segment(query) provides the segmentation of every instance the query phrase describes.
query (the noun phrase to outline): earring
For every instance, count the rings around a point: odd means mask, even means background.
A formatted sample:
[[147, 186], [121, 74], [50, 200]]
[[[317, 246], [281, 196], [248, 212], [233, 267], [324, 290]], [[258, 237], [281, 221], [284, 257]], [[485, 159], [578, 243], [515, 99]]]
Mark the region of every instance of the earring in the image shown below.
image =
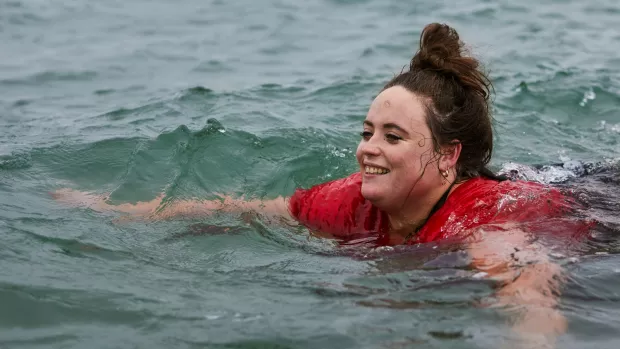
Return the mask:
[[441, 172], [441, 175], [445, 178], [447, 178], [449, 175], [449, 171], [447, 170], [445, 170]]

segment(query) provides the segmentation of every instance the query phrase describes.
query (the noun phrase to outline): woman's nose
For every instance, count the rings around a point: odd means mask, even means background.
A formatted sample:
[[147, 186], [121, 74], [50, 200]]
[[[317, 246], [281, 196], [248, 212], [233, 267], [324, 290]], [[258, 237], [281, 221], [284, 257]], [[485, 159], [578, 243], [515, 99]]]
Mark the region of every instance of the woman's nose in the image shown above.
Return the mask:
[[378, 138], [374, 136], [367, 141], [363, 141], [363, 139], [360, 145], [360, 149], [362, 154], [375, 156], [380, 154], [380, 149], [378, 145], [376, 144], [377, 142], [376, 138]]

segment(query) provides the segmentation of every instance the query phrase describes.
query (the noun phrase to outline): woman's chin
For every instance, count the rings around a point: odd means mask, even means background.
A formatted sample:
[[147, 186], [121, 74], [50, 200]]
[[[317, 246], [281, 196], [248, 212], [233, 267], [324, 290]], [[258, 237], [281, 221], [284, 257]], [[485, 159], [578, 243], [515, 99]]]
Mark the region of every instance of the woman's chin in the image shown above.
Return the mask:
[[362, 184], [361, 192], [362, 196], [367, 200], [374, 204], [380, 202], [383, 196], [381, 192], [378, 188], [369, 188], [363, 185]]

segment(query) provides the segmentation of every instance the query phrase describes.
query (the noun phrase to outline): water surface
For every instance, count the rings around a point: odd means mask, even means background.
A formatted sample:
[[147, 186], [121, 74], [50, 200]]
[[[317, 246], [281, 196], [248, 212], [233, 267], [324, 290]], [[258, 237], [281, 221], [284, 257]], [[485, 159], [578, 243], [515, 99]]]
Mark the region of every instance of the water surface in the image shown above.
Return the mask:
[[[474, 278], [462, 254], [421, 246], [388, 252], [338, 246], [331, 241], [312, 237], [303, 229], [292, 230], [224, 214], [195, 221], [117, 223], [114, 216], [57, 205], [47, 192], [64, 187], [110, 194], [113, 203], [151, 199], [164, 191], [168, 199], [215, 198], [217, 193], [269, 198], [347, 175], [356, 169], [354, 155], [361, 124], [369, 104], [384, 83], [409, 62], [424, 24], [442, 20], [456, 27], [490, 71], [495, 84], [494, 113], [498, 140], [492, 166], [497, 170], [509, 162], [532, 165], [577, 160], [595, 162], [618, 158], [620, 135], [620, 57], [620, 4], [616, 1], [502, 1], [469, 0], [450, 5], [424, 0], [410, 4], [397, 0], [227, 1], [103, 1], [1, 1], [0, 7], [0, 348], [23, 348], [493, 348], [512, 336], [505, 313], [477, 305], [494, 293], [491, 283]], [[620, 274], [617, 232], [617, 176], [612, 173], [574, 181], [597, 198], [591, 213], [605, 223], [605, 228], [581, 249], [556, 257], [569, 273], [560, 305], [570, 324], [567, 333], [559, 338], [561, 348], [618, 348]], [[227, 234], [195, 234], [207, 225], [233, 227]]]

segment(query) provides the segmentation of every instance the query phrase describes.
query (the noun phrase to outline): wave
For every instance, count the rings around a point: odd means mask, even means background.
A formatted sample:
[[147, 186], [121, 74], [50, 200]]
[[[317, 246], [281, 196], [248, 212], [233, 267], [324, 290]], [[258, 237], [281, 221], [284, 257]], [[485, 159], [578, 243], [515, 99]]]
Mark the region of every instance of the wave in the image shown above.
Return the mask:
[[9, 155], [0, 155], [0, 170], [19, 170], [26, 169], [31, 167], [31, 155], [27, 152], [15, 152]]

